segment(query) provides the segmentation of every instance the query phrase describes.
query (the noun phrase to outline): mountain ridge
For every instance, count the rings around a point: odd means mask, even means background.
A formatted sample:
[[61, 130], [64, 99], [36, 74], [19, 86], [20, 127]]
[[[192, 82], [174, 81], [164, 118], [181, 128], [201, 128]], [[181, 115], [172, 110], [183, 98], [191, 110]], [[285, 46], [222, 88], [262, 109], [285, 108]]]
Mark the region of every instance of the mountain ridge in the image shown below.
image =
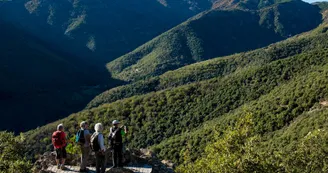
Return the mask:
[[[157, 37], [133, 51], [107, 64], [107, 68], [114, 78], [126, 81], [135, 81], [162, 74], [167, 71], [173, 70], [186, 65], [216, 57], [249, 50], [262, 47], [292, 35], [312, 29], [320, 23], [322, 18], [317, 7], [298, 1], [291, 1], [273, 5], [264, 9], [257, 10], [256, 13], [250, 11], [236, 10], [214, 10], [200, 14]], [[294, 13], [290, 13], [293, 8], [298, 8], [298, 14]], [[292, 26], [288, 26], [291, 21], [298, 21]], [[250, 38], [255, 31], [257, 38]], [[205, 28], [200, 26], [205, 26], [206, 23], [211, 25]], [[244, 27], [242, 31], [240, 29], [241, 25]], [[304, 15], [305, 10], [308, 15]]]
[[[104, 63], [112, 60], [119, 56], [128, 52], [157, 35], [189, 18], [198, 13], [211, 7], [208, 5], [204, 5], [199, 9], [189, 9], [190, 4], [183, 0], [169, 2], [170, 8], [162, 5], [156, 0], [142, 0], [138, 1], [128, 0], [121, 1], [115, 0], [108, 1], [98, 0], [94, 1], [78, 0], [73, 0], [67, 1], [61, 0], [57, 1], [43, 0], [18, 0], [14, 2], [8, 1], [2, 5], [1, 15], [5, 20], [25, 29], [32, 34], [44, 41], [51, 42], [61, 49], [74, 55], [89, 61], [91, 63]], [[41, 32], [45, 29], [53, 34], [48, 35]]]
[[[265, 133], [277, 130], [281, 128], [304, 110], [308, 110], [318, 99], [325, 98], [325, 93], [319, 93], [327, 81], [321, 76], [302, 81], [308, 77], [303, 75], [324, 73], [323, 69], [325, 69], [327, 60], [327, 44], [316, 42], [314, 37], [309, 41], [299, 42], [301, 44], [307, 44], [308, 51], [302, 53], [302, 47], [297, 47], [297, 41], [303, 41], [303, 38], [312, 35], [317, 35], [324, 40], [328, 35], [321, 26], [320, 28], [290, 39], [296, 39], [295, 44], [290, 46], [296, 48], [294, 55], [290, 56], [287, 54], [283, 59], [270, 61], [265, 65], [259, 64], [241, 69], [222, 77], [218, 77], [161, 91], [148, 93], [144, 95], [135, 96], [103, 105], [74, 114], [67, 118], [53, 123], [36, 130], [26, 133], [32, 139], [36, 138], [43, 139], [46, 144], [49, 140], [46, 134], [57, 125], [56, 123], [62, 122], [70, 127], [74, 127], [81, 120], [88, 119], [92, 124], [96, 121], [102, 121], [105, 126], [110, 126], [110, 119], [119, 119], [128, 124], [134, 135], [128, 138], [129, 146], [136, 147], [142, 147], [151, 146], [162, 158], [174, 160], [177, 164], [182, 162], [182, 157], [178, 151], [183, 151], [185, 148], [186, 136], [189, 132], [197, 129], [201, 130], [202, 134], [208, 131], [199, 129], [204, 123], [218, 123], [223, 122], [216, 119], [222, 116], [237, 117], [237, 113], [231, 116], [231, 113], [242, 111], [242, 106], [255, 104], [256, 109], [261, 108], [263, 112], [268, 108], [270, 113], [265, 115], [267, 119], [262, 119], [258, 116], [255, 122], [260, 122], [257, 130], [261, 133]], [[283, 112], [287, 119], [279, 119], [285, 116], [273, 120], [279, 122], [277, 126], [268, 124], [261, 126], [263, 121], [271, 122], [270, 116], [272, 111], [281, 104], [286, 102], [292, 106], [288, 109], [282, 108], [278, 110]], [[262, 96], [267, 95], [266, 97], [270, 98], [278, 94], [281, 98], [287, 93], [286, 99], [278, 100], [277, 105], [271, 108], [262, 105], [268, 102], [267, 98], [263, 100]], [[206, 137], [202, 141], [198, 141], [199, 137], [195, 136], [190, 142], [194, 142], [198, 147], [194, 149], [194, 153], [199, 153], [203, 148], [207, 141], [211, 141]], [[325, 80], [312, 89], [302, 88], [302, 84], [296, 84], [300, 82], [311, 83], [307, 80], [318, 80]], [[289, 99], [295, 96], [293, 90], [296, 85], [295, 92], [300, 93], [304, 91], [311, 91], [311, 95], [302, 95], [297, 101]], [[32, 149], [35, 153], [38, 147], [47, 148], [44, 143]], [[260, 116], [255, 110], [251, 107], [253, 113]], [[312, 45], [318, 48], [311, 50]], [[303, 99], [308, 100], [302, 104]], [[320, 45], [317, 46], [311, 40]], [[222, 123], [222, 127], [228, 124]], [[284, 54], [277, 49], [277, 52]], [[193, 154], [192, 158], [196, 158]]]
[[[182, 25], [167, 32], [164, 38], [158, 37], [149, 43], [138, 48], [138, 52], [133, 52], [138, 56], [146, 54], [148, 59], [141, 59], [144, 63], [142, 67], [147, 68], [151, 65], [173, 65], [138, 78], [130, 79], [120, 78], [129, 82], [100, 94], [84, 109], [67, 117], [29, 131], [14, 138], [12, 133], [0, 132], [0, 142], [24, 141], [2, 149], [6, 152], [1, 153], [0, 161], [8, 165], [14, 161], [14, 166], [24, 169], [25, 164], [18, 165], [23, 160], [36, 158], [37, 154], [52, 150], [51, 135], [59, 123], [63, 123], [68, 139], [73, 139], [81, 121], [88, 121], [91, 127], [100, 121], [104, 126], [104, 134], [108, 133], [113, 120], [116, 119], [128, 127], [130, 133], [123, 140], [128, 148], [150, 148], [160, 159], [171, 160], [177, 164], [175, 171], [179, 173], [208, 171], [209, 172], [277, 172], [281, 173], [296, 172], [328, 172], [327, 157], [324, 153], [328, 150], [328, 127], [327, 110], [328, 100], [328, 26], [325, 20], [325, 7], [312, 6], [299, 1], [283, 2], [258, 10], [230, 10], [205, 12], [195, 17], [203, 25], [217, 21], [216, 15], [229, 17], [233, 14], [247, 18], [254, 16], [255, 20], [251, 20], [256, 26], [260, 25], [283, 38], [291, 37], [287, 39], [273, 44], [269, 43], [255, 50], [232, 54], [228, 56], [222, 56], [204, 61], [197, 55], [210, 54], [206, 45], [216, 48], [216, 38], [209, 32], [202, 32], [209, 35], [208, 39], [198, 40], [200, 33], [191, 31], [201, 28], [192, 18], [186, 22], [187, 26]], [[75, 64], [73, 59], [65, 58], [63, 62], [59, 53], [58, 58], [60, 62], [72, 63], [72, 70], [84, 70], [83, 65]], [[250, 5], [255, 8], [266, 1], [242, 1], [241, 5]], [[119, 64], [118, 69], [135, 62], [135, 57], [128, 57], [126, 62]], [[45, 46], [37, 49], [36, 53], [53, 52]], [[301, 23], [305, 32], [301, 33], [297, 25], [289, 25], [294, 21]], [[234, 20], [229, 25], [243, 26], [247, 23]], [[74, 146], [70, 143], [67, 147], [69, 152], [76, 153]], [[298, 13], [292, 10], [295, 4], [300, 4]], [[301, 14], [307, 9], [312, 9], [311, 15]], [[179, 55], [188, 56], [193, 60], [187, 61]], [[4, 48], [13, 46], [4, 40]], [[20, 42], [13, 38], [14, 43], [18, 42], [25, 47], [26, 42]], [[7, 99], [11, 97], [6, 92], [2, 98]], [[169, 5], [169, 1], [161, 1], [162, 5]], [[304, 29], [311, 25], [315, 27], [311, 30]], [[205, 14], [213, 19], [201, 17]], [[319, 20], [312, 23], [312, 17]], [[160, 53], [164, 58], [156, 58]], [[232, 29], [228, 31], [223, 33], [235, 32]], [[308, 19], [300, 20], [308, 15]], [[284, 15], [288, 18], [278, 18]], [[241, 28], [236, 31], [246, 31]], [[82, 74], [77, 72], [77, 77]], [[172, 30], [178, 31], [172, 34]], [[11, 51], [16, 53], [21, 51]]]
[[[173, 71], [169, 71], [157, 77], [153, 77], [149, 79], [139, 81], [129, 84], [117, 87], [104, 92], [93, 99], [86, 107], [88, 109], [99, 106], [102, 104], [108, 103], [125, 98], [131, 97], [137, 95], [168, 89], [190, 83], [198, 82], [215, 77], [218, 77], [227, 75], [241, 69], [246, 68], [246, 66], [254, 66], [263, 64], [297, 54], [301, 52], [307, 52], [311, 50], [313, 46], [317, 47], [321, 47], [323, 43], [326, 43], [324, 38], [320, 35], [311, 34], [309, 33], [304, 33], [300, 35], [268, 46], [262, 49], [228, 56], [224, 57], [216, 58], [192, 64]], [[323, 25], [312, 32], [324, 32], [326, 27]], [[247, 58], [252, 56], [252, 59]]]

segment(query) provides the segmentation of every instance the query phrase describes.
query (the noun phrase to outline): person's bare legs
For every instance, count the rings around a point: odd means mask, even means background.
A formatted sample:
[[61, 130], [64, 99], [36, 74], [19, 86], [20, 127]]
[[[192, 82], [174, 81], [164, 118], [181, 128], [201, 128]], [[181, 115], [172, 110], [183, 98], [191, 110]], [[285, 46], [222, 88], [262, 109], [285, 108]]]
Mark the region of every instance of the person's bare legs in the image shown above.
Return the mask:
[[58, 159], [56, 159], [57, 167], [59, 170], [60, 166], [60, 160]]
[[65, 159], [64, 158], [62, 159], [61, 168], [62, 170], [66, 169], [64, 165], [65, 165]]

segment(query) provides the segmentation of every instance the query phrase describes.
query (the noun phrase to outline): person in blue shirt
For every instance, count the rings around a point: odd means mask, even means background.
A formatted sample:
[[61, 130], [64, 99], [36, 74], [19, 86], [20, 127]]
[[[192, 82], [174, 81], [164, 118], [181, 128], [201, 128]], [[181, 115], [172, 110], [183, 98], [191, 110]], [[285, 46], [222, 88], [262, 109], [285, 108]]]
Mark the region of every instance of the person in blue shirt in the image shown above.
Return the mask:
[[86, 121], [82, 121], [80, 124], [80, 129], [77, 134], [79, 137], [77, 140], [78, 144], [80, 145], [81, 153], [81, 159], [80, 172], [88, 172], [87, 167], [87, 162], [89, 158], [90, 152], [90, 139], [91, 135], [88, 129], [89, 126], [87, 122]]

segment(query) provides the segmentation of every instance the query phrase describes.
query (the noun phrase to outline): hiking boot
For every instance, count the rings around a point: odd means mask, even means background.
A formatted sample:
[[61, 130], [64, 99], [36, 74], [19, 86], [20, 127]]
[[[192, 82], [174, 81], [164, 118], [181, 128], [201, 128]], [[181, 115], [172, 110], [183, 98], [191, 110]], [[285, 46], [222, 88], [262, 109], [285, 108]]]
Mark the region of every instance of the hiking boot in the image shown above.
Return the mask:
[[60, 169], [62, 170], [66, 170], [67, 168], [63, 165], [61, 165]]
[[57, 169], [60, 169], [61, 165], [59, 163], [57, 166]]

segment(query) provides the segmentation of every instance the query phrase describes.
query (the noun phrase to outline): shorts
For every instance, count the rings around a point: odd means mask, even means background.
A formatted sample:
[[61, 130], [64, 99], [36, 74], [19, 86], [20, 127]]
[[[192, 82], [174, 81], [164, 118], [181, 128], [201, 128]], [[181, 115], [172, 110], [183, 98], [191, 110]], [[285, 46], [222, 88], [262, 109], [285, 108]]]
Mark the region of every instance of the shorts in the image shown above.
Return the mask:
[[56, 153], [56, 159], [66, 159], [67, 157], [67, 153], [65, 148], [57, 148], [55, 149]]

